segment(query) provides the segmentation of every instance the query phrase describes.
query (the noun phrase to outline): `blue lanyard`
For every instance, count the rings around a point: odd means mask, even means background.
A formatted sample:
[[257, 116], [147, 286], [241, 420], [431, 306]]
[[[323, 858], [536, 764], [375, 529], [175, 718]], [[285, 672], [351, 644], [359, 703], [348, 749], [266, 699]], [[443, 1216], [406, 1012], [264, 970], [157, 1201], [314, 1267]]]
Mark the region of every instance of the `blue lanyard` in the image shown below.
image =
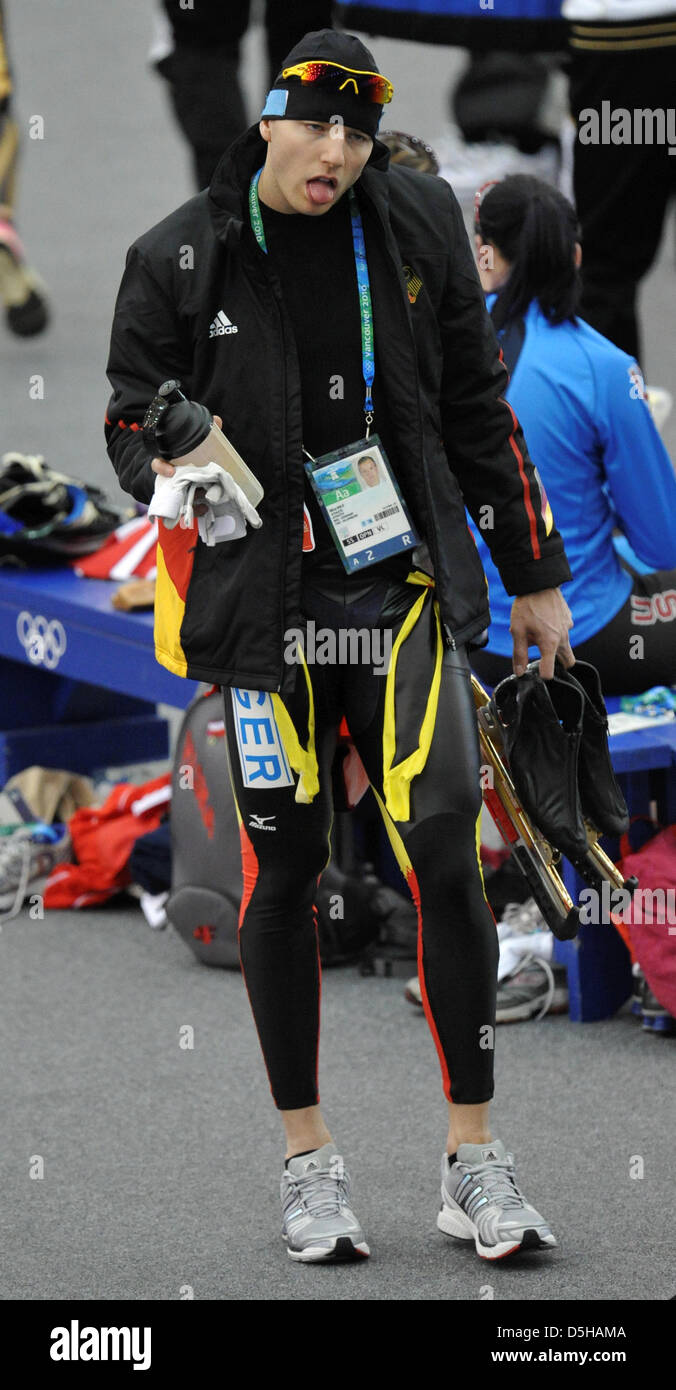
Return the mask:
[[[364, 406], [367, 438], [373, 421], [373, 408], [372, 387], [375, 371], [373, 316], [363, 226], [354, 190], [350, 187], [348, 191], [356, 272], [357, 277], [361, 328], [362, 372], [366, 390]], [[257, 188], [262, 168], [251, 179], [249, 194], [249, 206], [251, 225], [259, 247], [267, 254], [267, 248]]]

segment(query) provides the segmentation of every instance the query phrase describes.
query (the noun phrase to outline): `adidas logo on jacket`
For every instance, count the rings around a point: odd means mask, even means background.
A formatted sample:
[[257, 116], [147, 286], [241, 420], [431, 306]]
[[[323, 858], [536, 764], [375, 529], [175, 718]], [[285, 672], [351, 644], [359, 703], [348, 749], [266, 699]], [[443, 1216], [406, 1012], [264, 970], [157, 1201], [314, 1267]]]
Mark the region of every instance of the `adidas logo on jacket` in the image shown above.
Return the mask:
[[210, 339], [227, 334], [237, 333], [238, 329], [236, 325], [232, 324], [222, 309], [221, 309], [211, 324], [209, 334]]

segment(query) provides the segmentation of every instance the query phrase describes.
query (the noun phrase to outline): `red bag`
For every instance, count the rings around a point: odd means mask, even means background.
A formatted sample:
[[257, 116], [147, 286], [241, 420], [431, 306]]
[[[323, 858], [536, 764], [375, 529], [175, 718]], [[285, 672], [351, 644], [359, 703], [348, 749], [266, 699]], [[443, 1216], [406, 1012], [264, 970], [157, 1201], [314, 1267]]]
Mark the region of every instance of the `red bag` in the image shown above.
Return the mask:
[[171, 773], [166, 773], [139, 786], [122, 782], [114, 787], [101, 807], [83, 807], [78, 809], [68, 823], [76, 863], [58, 865], [52, 872], [45, 887], [44, 902], [46, 908], [84, 907], [101, 904], [128, 885], [131, 879], [128, 863], [134, 844], [139, 837], [157, 828], [171, 798]]
[[633, 897], [630, 909], [621, 915], [629, 930], [634, 953], [651, 989], [663, 1007], [676, 1017], [676, 824], [660, 831], [637, 851], [631, 851], [628, 834], [622, 837], [621, 846], [623, 853], [621, 868], [625, 878], [633, 874], [639, 879], [639, 887]]

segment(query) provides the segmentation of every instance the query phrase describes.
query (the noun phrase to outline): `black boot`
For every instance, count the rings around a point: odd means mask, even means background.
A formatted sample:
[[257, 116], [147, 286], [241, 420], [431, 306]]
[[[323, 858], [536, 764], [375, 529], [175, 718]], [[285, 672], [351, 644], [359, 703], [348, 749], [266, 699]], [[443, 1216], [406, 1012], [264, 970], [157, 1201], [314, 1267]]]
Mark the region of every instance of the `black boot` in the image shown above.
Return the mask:
[[502, 731], [511, 773], [516, 791], [528, 816], [549, 842], [569, 858], [577, 858], [586, 854], [588, 843], [582, 815], [577, 782], [579, 748], [582, 734], [583, 696], [580, 690], [555, 678], [545, 683], [536, 669], [528, 668], [523, 677], [509, 676], [497, 685], [492, 700]]
[[600, 833], [616, 837], [625, 833], [629, 826], [629, 815], [625, 801], [614, 775], [608, 745], [608, 721], [598, 671], [589, 663], [577, 661], [572, 668], [566, 669], [557, 661], [555, 669], [556, 677], [580, 689], [584, 699], [584, 710], [578, 774], [579, 793], [583, 813]]

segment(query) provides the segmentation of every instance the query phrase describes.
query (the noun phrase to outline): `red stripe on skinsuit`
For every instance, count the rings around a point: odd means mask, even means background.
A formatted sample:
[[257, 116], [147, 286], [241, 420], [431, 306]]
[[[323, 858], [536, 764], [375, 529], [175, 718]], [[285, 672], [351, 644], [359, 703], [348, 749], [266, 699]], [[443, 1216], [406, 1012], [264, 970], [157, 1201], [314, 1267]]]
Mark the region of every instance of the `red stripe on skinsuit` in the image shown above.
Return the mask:
[[242, 861], [243, 889], [238, 925], [238, 929], [240, 929], [258, 878], [259, 863], [251, 841], [247, 834], [244, 823], [240, 820], [240, 837]]
[[503, 401], [510, 413], [513, 424], [513, 428], [509, 438], [509, 444], [516, 457], [524, 494], [524, 503], [529, 520], [531, 543], [533, 558], [541, 559], [541, 551], [537, 535], [537, 520], [531, 499], [530, 486], [525, 470], [523, 457], [515, 441], [514, 434], [519, 425], [513, 410], [507, 401]]
[[439, 1059], [442, 1075], [444, 1093], [447, 1099], [451, 1101], [451, 1080], [444, 1054], [431, 1010], [425, 984], [423, 964], [422, 921], [422, 911], [419, 885], [401, 836], [381, 797], [375, 787], [371, 787], [379, 807], [390, 843], [399, 867], [406, 881], [416, 909], [418, 923], [417, 956], [418, 975], [424, 1012], [432, 1035]]
[[[238, 923], [238, 940], [244, 917], [253, 893], [258, 877], [259, 863], [252, 844], [246, 832], [244, 822], [240, 815], [239, 825], [242, 860], [243, 890]], [[256, 1029], [272, 1098], [276, 1105], [271, 1079], [257, 1026], [254, 1012], [246, 979], [246, 975], [241, 957], [241, 940], [240, 942], [240, 966]]]
[[432, 1013], [426, 988], [423, 964], [423, 931], [422, 912], [419, 887], [414, 870], [410, 864], [405, 868], [405, 875], [410, 893], [416, 908], [418, 923], [417, 954], [418, 977], [420, 984], [424, 1012], [433, 1038], [441, 1067], [444, 1093], [447, 1099], [451, 1102], [451, 1080], [442, 1046]]

